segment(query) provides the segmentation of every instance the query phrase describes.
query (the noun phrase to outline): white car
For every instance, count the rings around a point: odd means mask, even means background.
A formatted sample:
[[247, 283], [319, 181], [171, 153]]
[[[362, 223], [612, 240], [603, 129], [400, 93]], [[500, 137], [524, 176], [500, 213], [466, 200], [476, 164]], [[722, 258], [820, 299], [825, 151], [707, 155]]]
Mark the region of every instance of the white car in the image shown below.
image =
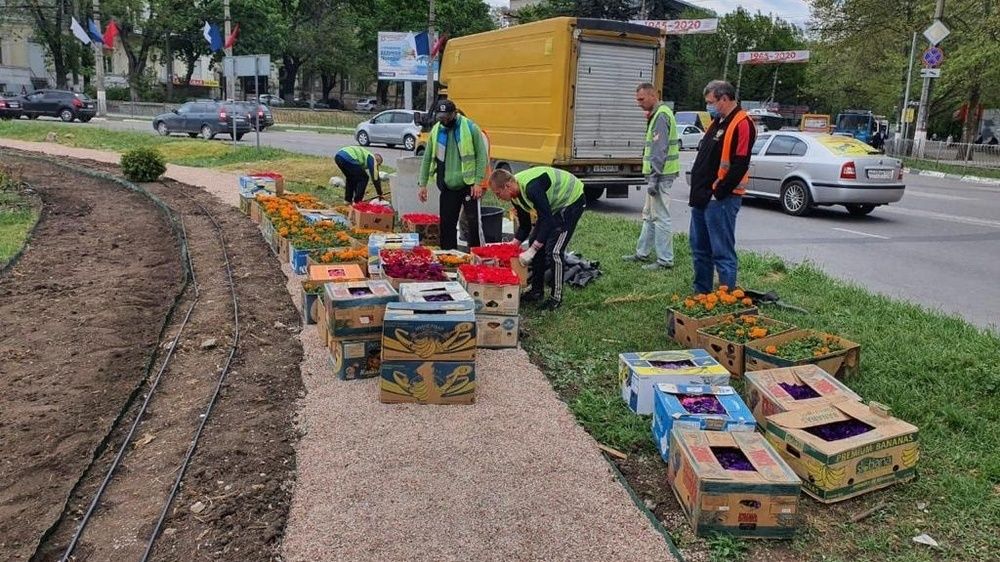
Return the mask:
[[368, 121], [363, 122], [357, 126], [355, 136], [359, 145], [366, 146], [373, 144], [384, 144], [391, 148], [401, 145], [406, 151], [413, 151], [416, 146], [417, 139], [421, 131], [420, 127], [414, 123], [414, 117], [415, 111], [409, 110], [391, 110], [380, 113]]
[[356, 111], [361, 112], [374, 112], [377, 107], [377, 99], [373, 97], [359, 99], [356, 103]]
[[704, 132], [698, 127], [693, 125], [679, 126], [681, 127], [678, 139], [680, 143], [679, 148], [682, 150], [689, 149], [698, 150], [700, 142], [704, 135]]

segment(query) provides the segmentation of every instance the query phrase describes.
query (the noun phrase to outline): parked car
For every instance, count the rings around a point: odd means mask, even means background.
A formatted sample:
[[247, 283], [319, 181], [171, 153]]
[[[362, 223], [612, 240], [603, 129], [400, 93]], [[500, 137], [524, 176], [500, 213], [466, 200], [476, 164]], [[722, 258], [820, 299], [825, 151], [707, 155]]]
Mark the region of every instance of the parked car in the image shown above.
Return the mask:
[[677, 111], [675, 114], [675, 119], [678, 124], [683, 126], [692, 125], [697, 127], [706, 132], [712, 120], [707, 111]]
[[697, 150], [704, 135], [704, 131], [695, 125], [684, 125], [684, 126], [677, 124], [680, 129], [678, 141], [681, 142], [679, 146], [680, 150], [689, 149]]
[[285, 105], [285, 100], [278, 96], [273, 94], [260, 94], [259, 99], [260, 103], [267, 106], [272, 106], [279, 107]]
[[96, 114], [96, 105], [94, 101], [84, 94], [69, 91], [45, 89], [46, 90], [38, 90], [21, 97], [22, 114], [30, 119], [34, 119], [40, 116], [56, 117], [65, 122], [71, 122], [77, 119], [84, 123], [89, 122]]
[[359, 99], [356, 103], [356, 111], [361, 112], [375, 112], [377, 108], [377, 99], [373, 97], [368, 97]]
[[415, 111], [409, 110], [391, 110], [380, 113], [368, 121], [362, 122], [357, 126], [355, 137], [358, 143], [364, 147], [374, 143], [379, 144], [385, 144], [392, 149], [401, 144], [408, 151], [415, 150], [418, 137], [421, 131], [420, 127], [414, 123], [414, 117]]
[[22, 114], [22, 102], [20, 96], [5, 93], [0, 96], [0, 119], [19, 119]]
[[[902, 161], [885, 156], [870, 146], [856, 139], [840, 136], [784, 131], [761, 134], [751, 149], [750, 182], [746, 195], [779, 201], [783, 211], [792, 215], [803, 216], [816, 206], [844, 205], [851, 215], [860, 216], [869, 214], [878, 206], [900, 201], [904, 194]], [[690, 184], [690, 170], [687, 174]]]
[[[186, 103], [171, 112], [160, 114], [153, 118], [152, 126], [161, 136], [168, 136], [175, 133], [184, 133], [193, 138], [199, 136], [209, 141], [219, 134], [227, 134], [239, 141], [247, 133], [253, 130], [249, 106], [240, 103], [196, 101]], [[235, 121], [235, 134], [233, 133]]]
[[248, 101], [237, 104], [250, 116], [251, 129], [253, 129], [259, 118], [260, 124], [260, 130], [263, 131], [274, 125], [274, 119], [270, 108], [264, 104], [259, 104], [252, 101]]

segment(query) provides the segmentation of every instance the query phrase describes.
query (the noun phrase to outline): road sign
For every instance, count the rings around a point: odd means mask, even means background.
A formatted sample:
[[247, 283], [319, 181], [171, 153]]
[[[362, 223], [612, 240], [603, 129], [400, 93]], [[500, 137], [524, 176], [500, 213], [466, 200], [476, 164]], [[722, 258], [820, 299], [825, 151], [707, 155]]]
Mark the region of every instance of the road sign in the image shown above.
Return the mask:
[[943, 60], [944, 54], [941, 48], [934, 46], [926, 49], [923, 53], [921, 58], [924, 66], [928, 68], [937, 68]]
[[941, 69], [937, 68], [923, 68], [920, 72], [921, 78], [939, 78], [941, 75]]
[[718, 32], [718, 19], [713, 18], [711, 19], [660, 20], [632, 20], [631, 23], [657, 28], [663, 30], [668, 35], [701, 34]]
[[223, 68], [225, 76], [253, 77], [254, 76], [268, 76], [270, 73], [270, 54], [261, 54], [259, 55], [248, 55], [228, 57], [223, 57]]
[[950, 31], [945, 24], [939, 20], [935, 20], [923, 33], [932, 46], [935, 46], [945, 39], [950, 33]]
[[915, 112], [914, 108], [907, 108], [904, 113], [904, 122], [909, 123], [913, 123], [915, 118]]

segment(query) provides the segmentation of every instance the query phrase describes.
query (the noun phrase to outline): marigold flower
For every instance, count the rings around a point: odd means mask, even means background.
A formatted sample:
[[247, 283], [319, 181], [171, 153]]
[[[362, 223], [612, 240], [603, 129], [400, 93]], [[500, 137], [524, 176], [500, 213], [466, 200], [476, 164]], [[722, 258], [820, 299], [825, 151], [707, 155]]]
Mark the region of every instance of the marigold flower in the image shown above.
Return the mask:
[[732, 295], [737, 298], [743, 298], [745, 295], [744, 291], [740, 289], [736, 289], [736, 290], [732, 292]]
[[777, 347], [773, 345], [770, 345], [765, 348], [765, 353], [772, 355], [776, 354], [778, 350], [777, 351]]
[[747, 297], [742, 299], [741, 303], [748, 306], [752, 306], [753, 304], [753, 302], [751, 298]]

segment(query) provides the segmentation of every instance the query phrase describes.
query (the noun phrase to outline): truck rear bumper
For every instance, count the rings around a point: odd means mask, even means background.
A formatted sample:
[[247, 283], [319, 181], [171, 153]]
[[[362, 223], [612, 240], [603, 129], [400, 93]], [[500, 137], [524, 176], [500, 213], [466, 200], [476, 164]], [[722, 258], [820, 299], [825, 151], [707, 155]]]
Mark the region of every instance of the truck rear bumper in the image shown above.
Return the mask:
[[592, 176], [590, 177], [581, 177], [580, 180], [588, 187], [626, 187], [633, 185], [640, 185], [646, 182], [643, 177], [610, 177]]

